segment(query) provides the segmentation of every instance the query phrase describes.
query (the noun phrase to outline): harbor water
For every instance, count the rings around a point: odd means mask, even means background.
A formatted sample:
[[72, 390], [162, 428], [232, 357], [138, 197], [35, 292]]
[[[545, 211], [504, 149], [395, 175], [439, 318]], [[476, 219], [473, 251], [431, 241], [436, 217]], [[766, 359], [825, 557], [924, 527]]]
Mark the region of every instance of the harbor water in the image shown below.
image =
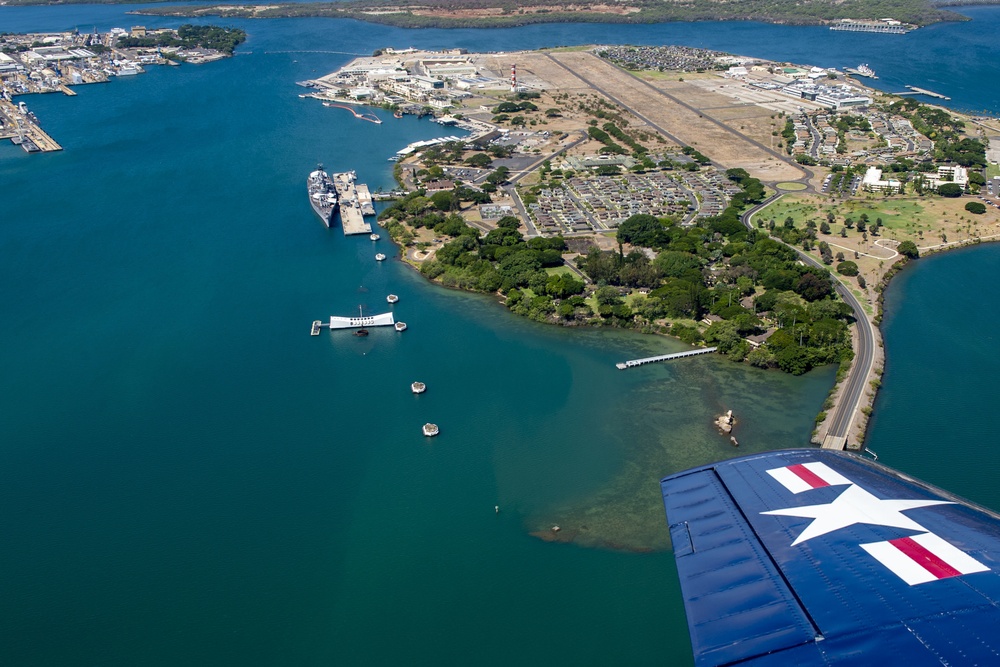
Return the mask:
[[[724, 23], [677, 26], [535, 26], [516, 30], [408, 31], [343, 20], [236, 22], [251, 34], [235, 58], [207, 65], [163, 68], [77, 93], [23, 98], [65, 151], [28, 157], [16, 146], [0, 145], [0, 307], [5, 325], [0, 331], [0, 537], [0, 663], [13, 665], [688, 664], [692, 658], [658, 494], [658, 478], [689, 466], [742, 453], [805, 445], [834, 373], [829, 367], [800, 378], [735, 365], [711, 355], [618, 371], [615, 362], [683, 350], [679, 342], [613, 331], [560, 329], [515, 318], [489, 297], [438, 289], [400, 262], [385, 233], [378, 243], [322, 227], [305, 198], [305, 178], [318, 161], [330, 171], [354, 170], [373, 189], [394, 187], [388, 156], [412, 141], [452, 133], [434, 123], [384, 114], [379, 126], [300, 97], [295, 82], [331, 71], [352, 57], [385, 46], [508, 50], [568, 42], [684, 42], [771, 57], [774, 39], [752, 40], [753, 33], [793, 35], [804, 53], [817, 29]], [[893, 376], [918, 361], [893, 351], [911, 305], [906, 271], [887, 321], [889, 367], [871, 444], [887, 462], [915, 473], [920, 430], [908, 430], [906, 447], [896, 444], [913, 395], [897, 390]], [[8, 31], [129, 26], [128, 6], [0, 7], [0, 21]], [[375, 328], [366, 339], [338, 331], [309, 336], [311, 321], [358, 311], [392, 312], [408, 331]], [[957, 455], [952, 478], [938, 457], [927, 477], [988, 503], [993, 498], [963, 489], [964, 459]], [[710, 422], [730, 407], [737, 417], [738, 450]], [[944, 256], [911, 273], [938, 281], [958, 269]], [[907, 82], [960, 98], [914, 70]], [[551, 543], [553, 523], [573, 531], [574, 543]], [[884, 72], [873, 56], [850, 51], [838, 65], [867, 61]], [[425, 421], [442, 427], [434, 440], [420, 435]], [[997, 103], [986, 98], [964, 98], [970, 108]], [[177, 25], [181, 20], [142, 19], [148, 26]], [[419, 397], [409, 390], [416, 379], [429, 386]]]

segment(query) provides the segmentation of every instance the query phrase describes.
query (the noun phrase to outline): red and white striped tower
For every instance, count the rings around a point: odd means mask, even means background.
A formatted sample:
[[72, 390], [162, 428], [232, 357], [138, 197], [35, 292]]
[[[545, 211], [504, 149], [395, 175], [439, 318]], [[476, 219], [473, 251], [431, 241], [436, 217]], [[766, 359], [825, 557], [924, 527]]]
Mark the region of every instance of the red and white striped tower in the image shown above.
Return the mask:
[[512, 64], [511, 69], [511, 80], [510, 78], [511, 83], [510, 92], [514, 93], [517, 92], [516, 64]]

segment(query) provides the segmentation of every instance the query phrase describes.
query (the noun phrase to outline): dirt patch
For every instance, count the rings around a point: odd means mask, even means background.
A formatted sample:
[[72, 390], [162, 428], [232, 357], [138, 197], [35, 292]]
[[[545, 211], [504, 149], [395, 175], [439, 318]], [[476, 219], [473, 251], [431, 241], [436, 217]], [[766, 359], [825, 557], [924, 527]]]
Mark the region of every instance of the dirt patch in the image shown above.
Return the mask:
[[600, 59], [591, 53], [553, 53], [551, 57], [603, 94], [611, 98], [676, 141], [695, 147], [725, 167], [742, 167], [763, 180], [798, 180], [805, 176], [803, 171], [785, 162], [775, 153], [757, 144], [746, 136], [700, 111], [698, 105], [720, 106], [720, 96], [683, 82], [663, 82], [663, 87], [655, 87]]

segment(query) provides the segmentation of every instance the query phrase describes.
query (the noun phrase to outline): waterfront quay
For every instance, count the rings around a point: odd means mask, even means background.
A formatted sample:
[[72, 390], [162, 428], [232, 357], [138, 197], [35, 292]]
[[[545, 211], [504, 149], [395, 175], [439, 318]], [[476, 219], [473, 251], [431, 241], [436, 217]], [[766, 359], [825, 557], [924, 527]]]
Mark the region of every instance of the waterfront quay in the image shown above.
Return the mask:
[[[339, 211], [344, 235], [371, 234], [371, 225], [364, 220], [364, 214], [362, 204], [359, 198], [358, 187], [355, 183], [356, 176], [354, 172], [344, 172], [331, 175], [336, 190], [339, 203]], [[370, 193], [368, 195], [368, 205], [372, 206]], [[368, 187], [363, 185], [364, 192], [368, 193]]]
[[63, 150], [61, 146], [41, 128], [40, 123], [23, 102], [13, 102], [16, 96], [46, 93], [62, 93], [69, 96], [77, 95], [70, 86], [109, 82], [112, 78], [142, 74], [146, 65], [176, 65], [178, 59], [197, 63], [227, 57], [225, 53], [213, 49], [168, 47], [144, 47], [128, 46], [160, 36], [176, 38], [177, 31], [167, 29], [146, 31], [141, 25], [130, 29], [114, 28], [106, 33], [82, 33], [78, 31], [0, 35], [0, 138], [9, 139], [29, 153]]
[[27, 111], [27, 107], [23, 105], [17, 105], [4, 99], [0, 99], [0, 139], [9, 139], [14, 143], [20, 145], [27, 152], [50, 152], [62, 150], [61, 146], [41, 128], [33, 114]]

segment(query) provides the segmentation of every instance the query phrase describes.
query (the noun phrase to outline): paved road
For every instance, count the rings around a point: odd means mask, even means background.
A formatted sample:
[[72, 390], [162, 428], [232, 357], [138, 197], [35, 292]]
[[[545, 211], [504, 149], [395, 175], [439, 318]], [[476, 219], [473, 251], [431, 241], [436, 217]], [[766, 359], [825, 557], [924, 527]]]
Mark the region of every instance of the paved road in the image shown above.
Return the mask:
[[[852, 309], [858, 327], [859, 335], [858, 349], [848, 375], [843, 384], [840, 399], [829, 417], [830, 421], [827, 439], [836, 438], [845, 447], [849, 430], [864, 392], [866, 383], [874, 361], [874, 329], [861, 304], [849, 289], [838, 280], [833, 279], [836, 291]], [[781, 194], [775, 194], [760, 204], [748, 210], [741, 216], [741, 220], [748, 229], [752, 229], [752, 216], [781, 197]], [[794, 248], [803, 262], [819, 268], [826, 268], [817, 260], [800, 249]]]

